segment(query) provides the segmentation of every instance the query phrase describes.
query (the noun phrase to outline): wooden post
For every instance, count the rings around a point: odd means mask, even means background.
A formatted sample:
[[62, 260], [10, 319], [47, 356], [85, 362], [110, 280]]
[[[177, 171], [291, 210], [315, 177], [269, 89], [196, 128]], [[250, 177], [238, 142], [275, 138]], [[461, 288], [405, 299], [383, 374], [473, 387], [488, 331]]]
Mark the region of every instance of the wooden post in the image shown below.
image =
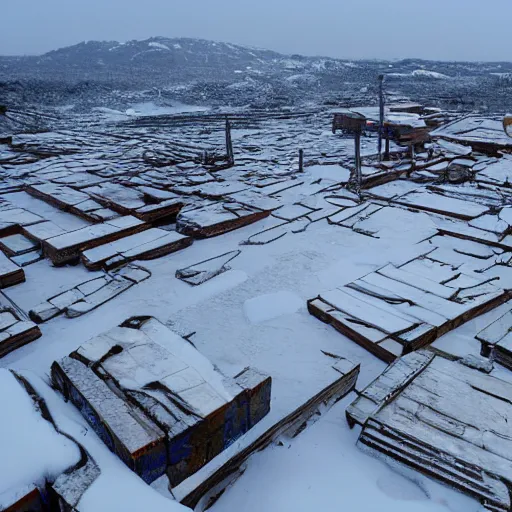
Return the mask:
[[361, 136], [367, 125], [367, 120], [365, 116], [354, 112], [350, 112], [343, 115], [340, 119], [340, 125], [345, 133], [349, 133], [354, 134], [355, 154], [355, 172], [351, 175], [350, 182], [351, 186], [357, 189], [357, 193], [359, 193], [362, 185], [361, 153]]
[[361, 131], [355, 131], [355, 156], [356, 178], [356, 183], [358, 194], [361, 189], [362, 183], [361, 157]]
[[379, 162], [381, 161], [382, 157], [382, 143], [384, 128], [384, 96], [383, 87], [384, 75], [379, 75], [378, 79], [379, 81], [379, 130], [378, 146]]
[[415, 145], [413, 142], [411, 145], [411, 168], [409, 172], [408, 171], [408, 175], [414, 171], [415, 171], [416, 167], [415, 154]]
[[225, 129], [226, 137], [226, 154], [227, 152], [228, 161], [230, 164], [234, 164], [234, 156], [232, 140], [231, 133], [231, 125], [228, 118], [226, 116], [226, 125]]
[[390, 156], [390, 141], [389, 134], [387, 134], [385, 140], [385, 149], [384, 158], [387, 162], [389, 160]]
[[303, 149], [299, 149], [299, 172], [303, 172], [304, 170], [304, 153]]

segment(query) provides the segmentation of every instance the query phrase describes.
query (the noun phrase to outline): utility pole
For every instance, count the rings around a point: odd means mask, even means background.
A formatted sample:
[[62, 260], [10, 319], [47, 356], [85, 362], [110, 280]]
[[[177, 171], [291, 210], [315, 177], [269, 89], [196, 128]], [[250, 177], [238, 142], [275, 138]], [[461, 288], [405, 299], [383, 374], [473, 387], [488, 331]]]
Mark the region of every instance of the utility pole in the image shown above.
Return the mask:
[[304, 151], [303, 149], [299, 149], [299, 172], [303, 172], [304, 170]]
[[231, 133], [231, 125], [228, 118], [226, 117], [225, 135], [226, 139], [226, 149], [227, 157], [229, 164], [233, 165], [234, 163], [234, 156], [232, 140]]
[[384, 94], [383, 87], [384, 75], [380, 74], [378, 78], [379, 82], [379, 132], [378, 145], [379, 163], [382, 158], [382, 143], [384, 128]]

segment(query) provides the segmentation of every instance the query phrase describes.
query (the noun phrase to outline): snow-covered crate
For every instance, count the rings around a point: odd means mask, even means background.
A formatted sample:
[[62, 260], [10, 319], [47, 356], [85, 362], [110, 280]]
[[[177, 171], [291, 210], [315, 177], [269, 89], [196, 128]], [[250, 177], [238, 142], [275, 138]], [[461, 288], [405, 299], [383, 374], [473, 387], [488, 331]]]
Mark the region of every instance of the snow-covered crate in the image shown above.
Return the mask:
[[165, 433], [140, 411], [128, 402], [117, 396], [115, 392], [109, 387], [109, 383], [99, 378], [93, 370], [78, 360], [66, 357], [58, 363], [54, 363], [52, 367], [52, 378], [54, 383], [64, 395], [68, 399], [76, 406], [108, 448], [119, 456], [124, 463], [144, 480], [149, 483], [163, 475], [166, 467]]
[[512, 471], [509, 458], [510, 449], [512, 408], [512, 387], [510, 383], [480, 372], [456, 361], [445, 358], [429, 350], [422, 350], [403, 357], [391, 365], [372, 383], [359, 396], [347, 409], [347, 417], [350, 425], [359, 424], [363, 426], [358, 445], [372, 452], [377, 452], [441, 481], [479, 500], [487, 509], [495, 511], [511, 511], [510, 490], [512, 482]]
[[234, 378], [227, 378], [187, 340], [178, 335], [154, 318], [148, 317], [136, 317], [105, 333], [90, 340], [69, 356], [52, 365], [52, 378], [57, 388], [75, 404], [105, 444], [142, 478], [149, 483], [166, 473], [172, 488], [192, 475], [244, 434], [270, 411], [271, 378], [249, 367]]

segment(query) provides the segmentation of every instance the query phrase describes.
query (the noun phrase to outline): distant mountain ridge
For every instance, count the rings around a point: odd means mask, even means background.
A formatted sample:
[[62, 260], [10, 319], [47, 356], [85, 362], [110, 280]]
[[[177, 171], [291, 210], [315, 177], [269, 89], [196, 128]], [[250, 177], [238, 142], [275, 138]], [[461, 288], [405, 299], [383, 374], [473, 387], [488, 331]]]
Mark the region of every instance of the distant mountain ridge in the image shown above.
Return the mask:
[[[21, 103], [39, 98], [50, 104], [66, 102], [80, 103], [86, 100], [91, 104], [104, 97], [102, 105], [111, 105], [113, 95], [125, 102], [126, 93], [136, 91], [139, 97], [176, 100], [198, 104], [274, 107], [309, 102], [328, 102], [353, 101], [353, 95], [371, 93], [379, 74], [389, 75], [388, 88], [419, 100], [456, 96], [456, 104], [465, 103], [467, 95], [473, 98], [471, 105], [500, 104], [510, 96], [508, 88], [512, 81], [512, 63], [439, 62], [408, 59], [397, 61], [369, 60], [353, 60], [295, 55], [285, 55], [275, 51], [228, 43], [189, 38], [153, 37], [142, 41], [135, 40], [124, 43], [113, 41], [90, 41], [51, 51], [40, 56], [0, 57], [0, 101]], [[493, 93], [497, 83], [501, 89], [498, 97]]]
[[[78, 63], [98, 66], [109, 65], [127, 65], [132, 62], [144, 59], [161, 62], [169, 62], [173, 64], [190, 66], [197, 65], [208, 66], [229, 63], [233, 66], [248, 64], [258, 65], [258, 64], [288, 60], [298, 61], [304, 63], [329, 62], [332, 67], [337, 63], [343, 66], [354, 64], [354, 60], [318, 56], [310, 57], [299, 55], [287, 55], [271, 50], [230, 43], [191, 38], [171, 38], [158, 36], [143, 40], [132, 40], [125, 43], [114, 41], [87, 41], [51, 51], [39, 56], [0, 56], [0, 63], [27, 63], [43, 66], [53, 63], [76, 66]], [[450, 62], [415, 59], [399, 60], [363, 59], [358, 62], [405, 67], [411, 67], [433, 64], [450, 68], [462, 66], [465, 68], [512, 69], [512, 63], [506, 62]]]
[[12, 57], [0, 57], [0, 77], [27, 77], [68, 79], [73, 80], [118, 78], [126, 75], [142, 73], [167, 82], [194, 79], [232, 79], [233, 75], [247, 73], [255, 75], [273, 73], [277, 71], [290, 72], [294, 70], [306, 71], [337, 70], [350, 67], [354, 64], [335, 59], [294, 56], [287, 56], [274, 51], [226, 43], [198, 39], [154, 37], [143, 41], [136, 40], [123, 43], [112, 41], [89, 41], [52, 51], [40, 56]]

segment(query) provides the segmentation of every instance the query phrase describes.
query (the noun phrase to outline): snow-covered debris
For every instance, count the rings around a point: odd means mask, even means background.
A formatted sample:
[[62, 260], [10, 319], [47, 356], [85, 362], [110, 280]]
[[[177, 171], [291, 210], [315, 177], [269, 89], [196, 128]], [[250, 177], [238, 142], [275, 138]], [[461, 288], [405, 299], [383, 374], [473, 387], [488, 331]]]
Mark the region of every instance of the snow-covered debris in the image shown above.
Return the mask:
[[226, 253], [221, 255], [192, 265], [186, 268], [180, 269], [176, 271], [176, 277], [192, 285], [196, 286], [202, 284], [219, 275], [231, 269], [231, 268], [228, 264], [241, 254], [241, 250]]
[[0, 369], [0, 409], [2, 413], [2, 420], [0, 424], [0, 450], [2, 454], [2, 462], [0, 466], [0, 509], [5, 510], [24, 500], [40, 506], [44, 495], [47, 499], [47, 484], [52, 484], [60, 475], [74, 466], [80, 461], [81, 455], [79, 447], [71, 440], [57, 432], [52, 424], [42, 417], [41, 411], [15, 376], [7, 369]]
[[420, 471], [424, 472], [477, 498], [487, 509], [509, 511], [511, 504], [508, 488], [512, 477], [507, 457], [508, 443], [512, 433], [507, 419], [510, 413], [511, 384], [427, 351], [405, 356], [389, 367], [379, 378], [363, 391], [362, 395], [346, 410], [349, 422], [361, 424], [363, 428], [358, 442], [371, 451], [387, 456]]
[[177, 219], [177, 231], [185, 235], [191, 236], [195, 238], [207, 238], [220, 235], [238, 228], [258, 221], [268, 216], [271, 211], [263, 211], [241, 205], [234, 203], [222, 203], [195, 209], [180, 212]]
[[[511, 298], [511, 293], [491, 284], [487, 276], [480, 277], [475, 272], [468, 276], [455, 272], [446, 281], [446, 274], [438, 272], [438, 266], [450, 262], [450, 250], [455, 255], [460, 242], [453, 238], [452, 245], [443, 237], [434, 237], [431, 244], [425, 244], [416, 259], [401, 265], [388, 265], [361, 279], [322, 294], [308, 303], [309, 312], [323, 321], [332, 325], [338, 330], [387, 362], [391, 362], [402, 355], [432, 343], [435, 339], [484, 311], [498, 306]], [[496, 264], [496, 256], [491, 251], [486, 254], [488, 261], [483, 265], [484, 269]], [[370, 231], [363, 221], [358, 229]], [[475, 263], [486, 256], [477, 254]], [[372, 217], [379, 215], [375, 212]]]
[[[372, 122], [362, 137], [361, 188], [353, 187], [354, 140], [330, 129], [336, 105], [268, 109], [268, 100], [286, 102], [292, 88], [297, 98], [308, 86], [286, 78], [299, 74], [320, 77], [321, 84], [333, 79], [329, 61], [314, 71], [313, 60], [292, 58], [304, 63], [304, 70], [282, 70], [278, 78], [256, 59], [269, 62], [256, 50], [185, 41], [180, 51], [193, 61], [200, 53], [203, 73], [216, 54], [238, 56], [234, 70], [251, 69], [254, 84], [250, 88], [227, 89], [236, 75], [229, 69], [229, 81], [149, 88], [112, 105], [118, 113], [131, 106], [137, 115], [125, 116], [101, 109], [79, 116], [64, 110], [50, 123], [55, 131], [43, 133], [13, 134], [11, 143], [0, 145], [0, 246], [7, 262], [22, 265], [25, 281], [1, 290], [10, 306], [3, 317], [6, 327], [17, 314], [21, 320], [28, 310], [50, 320], [54, 313], [67, 313], [42, 326], [43, 339], [26, 347], [17, 347], [0, 361], [2, 366], [31, 369], [45, 379], [54, 360], [71, 373], [112, 429], [95, 420], [93, 429], [73, 405], [42, 385], [37, 388], [51, 404], [59, 429], [79, 439], [102, 473], [82, 497], [79, 511], [127, 509], [180, 509], [167, 490], [167, 475], [151, 485], [159, 489], [160, 496], [122, 462], [123, 458], [135, 467], [138, 452], [158, 463], [146, 481], [166, 471], [168, 432], [227, 398], [220, 385], [199, 397], [181, 384], [195, 384], [192, 370], [181, 380], [175, 374], [164, 375], [166, 366], [182, 361], [181, 352], [170, 363], [164, 349], [143, 337], [139, 325], [152, 316], [180, 335], [165, 330], [167, 343], [178, 337], [177, 352], [196, 347], [216, 374], [234, 376], [237, 386], [253, 382], [249, 364], [272, 376], [272, 407], [268, 414], [241, 437], [225, 434], [235, 423], [216, 418], [217, 434], [208, 437], [206, 455], [195, 458], [188, 469], [200, 469], [172, 490], [175, 498], [193, 507], [211, 502], [246, 470], [213, 506], [213, 510], [298, 507], [288, 496], [300, 496], [300, 509], [330, 508], [341, 501], [354, 510], [369, 510], [377, 502], [393, 511], [476, 510], [479, 505], [414, 473], [419, 488], [355, 449], [356, 436], [345, 428], [345, 408], [351, 396], [331, 409], [332, 403], [353, 390], [359, 373], [359, 392], [386, 368], [370, 351], [390, 360], [424, 343], [462, 362], [466, 370], [507, 379], [507, 370], [479, 355], [481, 344], [473, 336], [510, 311], [510, 303], [496, 307], [512, 289], [509, 158], [493, 150], [502, 135], [500, 119], [462, 119], [415, 103], [394, 92], [386, 114], [400, 132], [390, 140], [389, 158], [377, 159], [378, 108], [358, 108]], [[207, 112], [172, 112], [172, 95], [190, 95], [217, 106], [219, 98], [251, 99], [251, 108], [213, 108]], [[367, 91], [350, 104], [367, 105], [364, 96], [373, 94], [372, 78], [349, 85], [353, 73], [368, 74], [373, 67], [341, 67], [347, 89]], [[456, 117], [455, 136], [478, 130], [479, 149], [493, 155], [476, 152], [465, 140], [448, 140], [432, 128]], [[307, 298], [320, 296], [332, 325], [349, 334], [349, 339], [307, 313]], [[166, 59], [170, 51], [127, 42], [127, 57], [144, 50], [141, 60]], [[64, 239], [61, 257], [76, 266], [53, 267], [48, 243]], [[189, 230], [197, 240], [184, 251], [167, 252], [189, 238], [178, 230]], [[203, 437], [191, 438], [191, 452], [205, 455]], [[422, 69], [418, 61], [395, 63], [398, 71]], [[180, 465], [167, 472], [175, 483], [187, 474]], [[409, 79], [420, 87], [437, 87], [435, 80]], [[424, 68], [455, 75], [456, 71], [428, 64]], [[226, 114], [231, 125], [232, 159], [230, 153]], [[98, 350], [94, 353], [86, 340], [98, 340]], [[154, 40], [172, 49], [175, 42], [163, 39]], [[303, 149], [303, 170], [299, 171], [299, 149]], [[122, 321], [137, 315], [140, 319], [129, 325]], [[153, 258], [140, 266], [131, 259]]]

